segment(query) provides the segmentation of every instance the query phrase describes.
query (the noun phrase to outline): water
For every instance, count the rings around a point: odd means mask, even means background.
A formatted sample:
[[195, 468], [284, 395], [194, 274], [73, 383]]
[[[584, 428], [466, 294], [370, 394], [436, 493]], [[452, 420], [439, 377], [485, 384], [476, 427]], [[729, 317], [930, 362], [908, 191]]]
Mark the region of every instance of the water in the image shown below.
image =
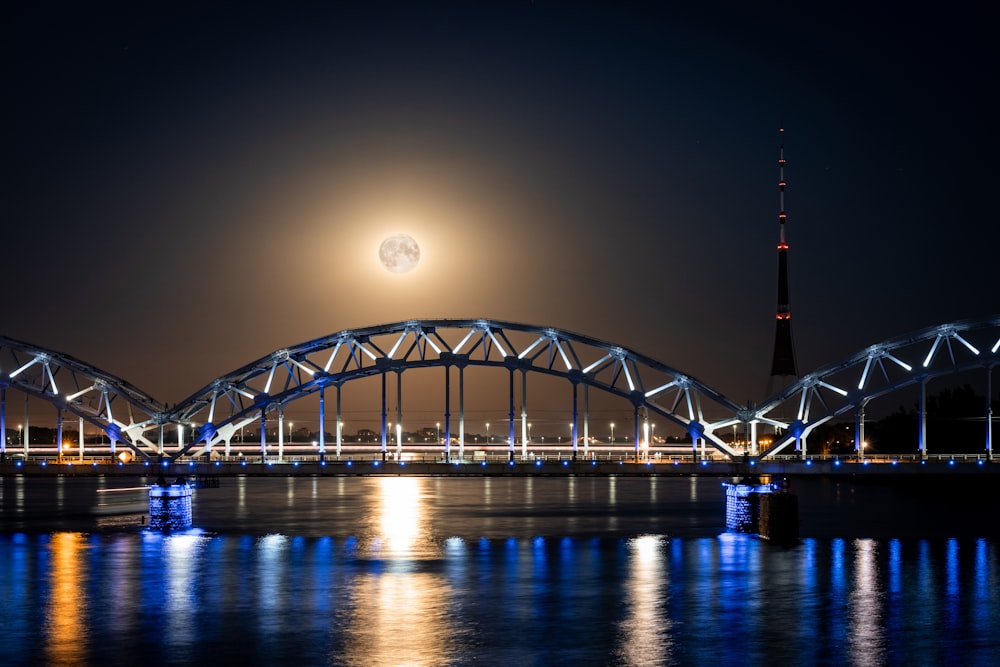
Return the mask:
[[171, 537], [153, 534], [109, 512], [127, 509], [141, 491], [106, 491], [147, 481], [122, 479], [1, 479], [0, 552], [0, 664], [472, 665], [690, 665], [715, 664], [990, 665], [1000, 656], [1000, 575], [995, 501], [908, 489], [816, 481], [799, 483], [803, 541], [785, 548], [748, 536], [724, 534], [724, 496], [718, 479], [707, 478], [353, 478], [223, 479], [221, 488], [195, 491], [195, 530]]

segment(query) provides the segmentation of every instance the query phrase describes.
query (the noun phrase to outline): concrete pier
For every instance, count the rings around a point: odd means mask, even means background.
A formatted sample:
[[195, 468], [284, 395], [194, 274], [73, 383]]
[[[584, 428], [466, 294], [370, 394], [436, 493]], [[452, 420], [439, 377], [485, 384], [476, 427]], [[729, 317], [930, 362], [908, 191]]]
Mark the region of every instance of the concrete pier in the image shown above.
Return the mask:
[[183, 531], [189, 529], [192, 525], [192, 488], [183, 477], [178, 477], [174, 483], [169, 483], [161, 476], [149, 490], [149, 525], [151, 529], [163, 532]]
[[726, 528], [732, 532], [758, 534], [761, 538], [780, 543], [790, 543], [798, 540], [798, 500], [796, 495], [789, 492], [786, 483], [764, 483], [759, 479], [744, 479], [737, 483], [724, 483], [726, 498]]

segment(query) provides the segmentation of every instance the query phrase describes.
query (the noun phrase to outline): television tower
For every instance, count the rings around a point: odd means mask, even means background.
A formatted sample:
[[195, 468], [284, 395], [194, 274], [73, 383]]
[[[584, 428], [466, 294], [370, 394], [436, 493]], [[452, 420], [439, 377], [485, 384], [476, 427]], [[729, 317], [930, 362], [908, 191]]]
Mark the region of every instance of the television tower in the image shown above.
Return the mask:
[[779, 128], [781, 139], [779, 151], [779, 209], [778, 280], [775, 340], [770, 377], [768, 384], [768, 395], [788, 385], [798, 377], [791, 331], [791, 316], [789, 304], [788, 269], [787, 261], [788, 247], [785, 229], [787, 218], [784, 202], [785, 183], [784, 172], [785, 163], [783, 139], [784, 128]]

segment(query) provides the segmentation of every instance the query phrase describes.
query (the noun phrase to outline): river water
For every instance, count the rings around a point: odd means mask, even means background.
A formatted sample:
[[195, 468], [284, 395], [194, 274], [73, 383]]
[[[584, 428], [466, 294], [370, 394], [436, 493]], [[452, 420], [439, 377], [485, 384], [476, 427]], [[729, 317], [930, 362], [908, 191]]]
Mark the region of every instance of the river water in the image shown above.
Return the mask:
[[124, 511], [142, 508], [146, 478], [0, 478], [0, 665], [704, 665], [709, 664], [1000, 665], [1000, 563], [997, 500], [984, 489], [980, 493], [816, 480], [794, 483], [800, 502], [802, 540], [791, 547], [724, 532], [724, 491], [716, 478], [457, 478], [423, 477], [228, 478], [216, 489], [197, 489], [194, 500], [194, 530], [167, 536], [150, 533]]

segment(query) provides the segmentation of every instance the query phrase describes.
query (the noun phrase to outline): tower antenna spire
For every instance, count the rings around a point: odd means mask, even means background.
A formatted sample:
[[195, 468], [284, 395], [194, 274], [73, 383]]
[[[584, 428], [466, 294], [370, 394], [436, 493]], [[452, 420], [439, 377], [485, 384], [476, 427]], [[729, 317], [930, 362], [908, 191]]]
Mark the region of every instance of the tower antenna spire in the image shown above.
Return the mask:
[[786, 238], [786, 228], [787, 216], [785, 208], [785, 193], [786, 183], [784, 173], [786, 162], [784, 152], [784, 128], [779, 128], [780, 143], [778, 164], [779, 168], [778, 186], [779, 190], [779, 241], [777, 246], [778, 256], [778, 284], [775, 339], [770, 378], [768, 384], [768, 395], [798, 378], [791, 332], [791, 316], [789, 302], [788, 271], [787, 257], [789, 248]]

